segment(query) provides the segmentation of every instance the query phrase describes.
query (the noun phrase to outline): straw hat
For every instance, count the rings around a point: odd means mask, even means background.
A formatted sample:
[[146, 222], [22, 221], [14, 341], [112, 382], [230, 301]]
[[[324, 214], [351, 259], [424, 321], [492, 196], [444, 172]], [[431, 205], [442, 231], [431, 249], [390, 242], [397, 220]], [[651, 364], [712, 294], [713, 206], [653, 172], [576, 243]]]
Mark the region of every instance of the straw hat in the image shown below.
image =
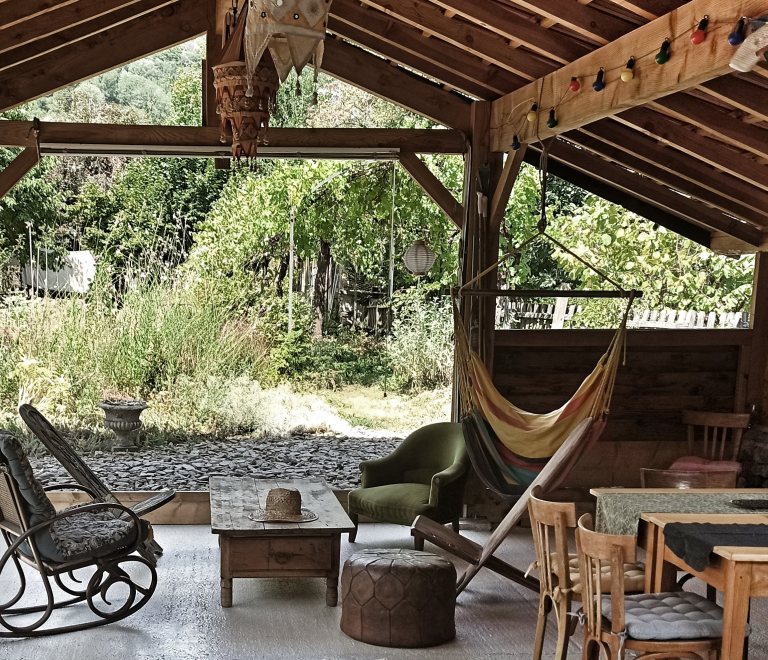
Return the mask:
[[270, 490], [267, 496], [265, 509], [250, 514], [249, 518], [255, 521], [270, 522], [310, 522], [318, 519], [317, 514], [301, 506], [301, 493], [296, 489], [276, 488]]

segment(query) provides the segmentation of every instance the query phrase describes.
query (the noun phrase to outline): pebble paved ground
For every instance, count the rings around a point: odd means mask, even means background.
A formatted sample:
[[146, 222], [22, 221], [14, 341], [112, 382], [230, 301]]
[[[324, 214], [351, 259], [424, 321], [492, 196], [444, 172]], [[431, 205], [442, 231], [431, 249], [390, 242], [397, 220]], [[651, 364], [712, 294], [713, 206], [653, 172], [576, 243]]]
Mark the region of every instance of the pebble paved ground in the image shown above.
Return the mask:
[[[209, 476], [250, 476], [256, 478], [293, 478], [324, 477], [331, 487], [343, 489], [356, 488], [360, 483], [359, 465], [361, 461], [386, 455], [398, 445], [403, 437], [355, 428], [355, 435], [320, 435], [297, 433], [286, 436], [269, 436], [261, 438], [238, 437], [224, 440], [174, 444], [159, 448], [146, 449], [133, 453], [91, 452], [82, 457], [110, 489], [127, 491], [172, 488], [176, 490], [207, 490]], [[45, 485], [72, 480], [56, 460], [49, 456], [30, 458], [36, 473]]]

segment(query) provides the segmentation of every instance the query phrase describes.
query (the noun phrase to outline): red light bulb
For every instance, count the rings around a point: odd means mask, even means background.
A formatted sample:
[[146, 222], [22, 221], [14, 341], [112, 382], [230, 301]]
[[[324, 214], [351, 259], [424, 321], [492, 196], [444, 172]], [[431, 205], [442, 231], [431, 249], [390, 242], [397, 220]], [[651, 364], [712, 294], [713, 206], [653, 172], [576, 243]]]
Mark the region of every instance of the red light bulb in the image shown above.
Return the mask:
[[701, 20], [698, 25], [696, 30], [691, 34], [690, 40], [694, 45], [698, 45], [704, 42], [706, 38], [706, 32], [708, 25], [708, 17], [706, 14]]
[[576, 78], [572, 76], [569, 86], [570, 91], [575, 92], [579, 91], [581, 85], [580, 81]]

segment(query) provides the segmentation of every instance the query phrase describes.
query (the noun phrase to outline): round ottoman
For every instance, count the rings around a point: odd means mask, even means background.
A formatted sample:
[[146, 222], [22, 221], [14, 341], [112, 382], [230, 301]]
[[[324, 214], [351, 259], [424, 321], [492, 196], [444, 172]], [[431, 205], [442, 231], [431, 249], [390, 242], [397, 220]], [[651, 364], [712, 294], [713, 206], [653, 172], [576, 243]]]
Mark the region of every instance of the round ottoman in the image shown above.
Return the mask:
[[450, 641], [455, 635], [456, 570], [451, 562], [435, 554], [420, 551], [397, 549], [370, 549], [355, 553], [344, 564], [341, 580], [342, 598], [341, 630], [350, 637], [373, 645], [410, 648], [431, 646]]

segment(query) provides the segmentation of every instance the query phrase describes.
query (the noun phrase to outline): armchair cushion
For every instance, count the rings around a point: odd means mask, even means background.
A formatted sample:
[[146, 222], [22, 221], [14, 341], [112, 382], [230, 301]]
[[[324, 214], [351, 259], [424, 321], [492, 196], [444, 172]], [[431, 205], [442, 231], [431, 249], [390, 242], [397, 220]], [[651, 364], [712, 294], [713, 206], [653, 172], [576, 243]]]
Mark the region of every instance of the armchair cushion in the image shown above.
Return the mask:
[[34, 526], [53, 518], [56, 511], [33, 472], [26, 454], [17, 439], [9, 434], [0, 431], [0, 451], [3, 455], [7, 464], [7, 468], [15, 481], [23, 500], [22, 504], [30, 526]]
[[733, 472], [740, 473], [742, 469], [741, 463], [734, 461], [717, 461], [695, 456], [688, 456], [677, 459], [668, 469], [675, 471], [698, 472], [708, 471], [725, 472]]
[[349, 493], [349, 509], [351, 513], [361, 514], [380, 521], [406, 525], [411, 525], [417, 516], [422, 515], [429, 517], [434, 513], [434, 507], [430, 506], [430, 486], [416, 483], [400, 483], [388, 485], [357, 489]]

